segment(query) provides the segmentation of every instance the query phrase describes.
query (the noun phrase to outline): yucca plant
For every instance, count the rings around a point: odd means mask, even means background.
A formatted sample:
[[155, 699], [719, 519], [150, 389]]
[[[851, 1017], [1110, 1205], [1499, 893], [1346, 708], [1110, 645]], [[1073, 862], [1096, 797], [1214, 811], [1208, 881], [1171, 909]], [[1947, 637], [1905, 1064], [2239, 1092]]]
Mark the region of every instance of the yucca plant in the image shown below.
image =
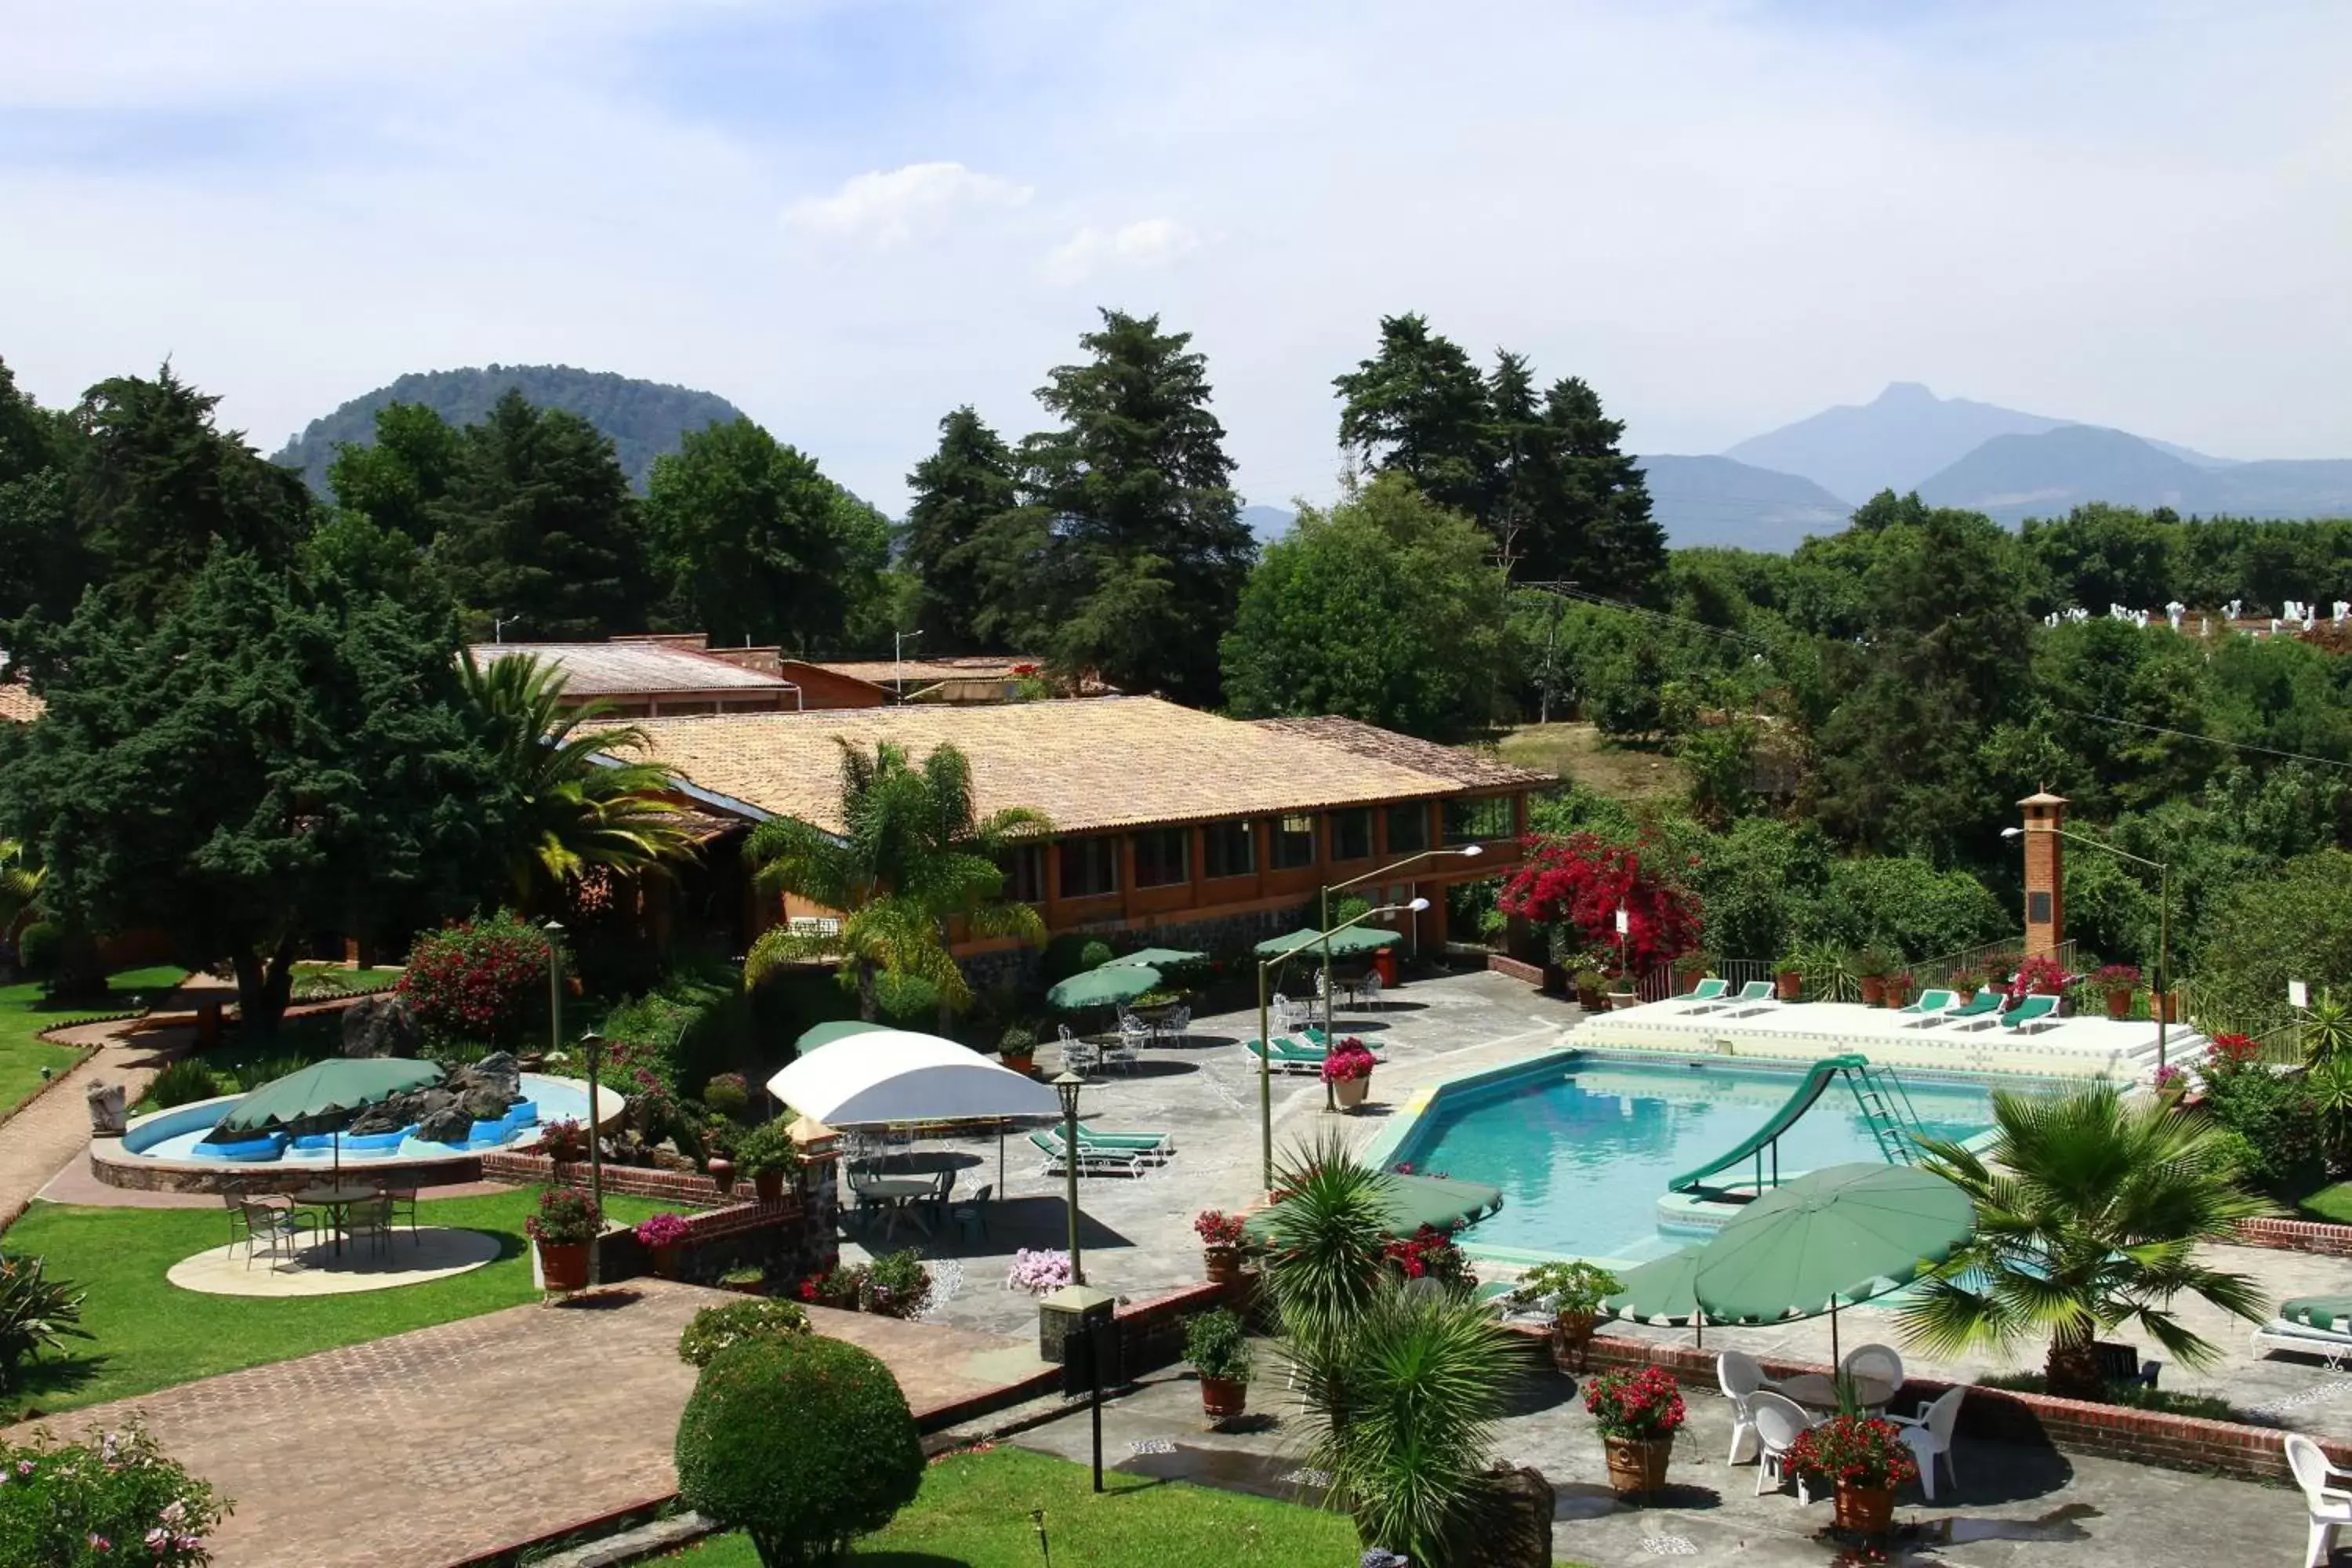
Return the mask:
[[2250, 1277], [2206, 1267], [2196, 1256], [2200, 1244], [2231, 1239], [2239, 1221], [2271, 1212], [2273, 1205], [2237, 1187], [2219, 1125], [2161, 1102], [2125, 1104], [2112, 1087], [2097, 1086], [2050, 1097], [2001, 1089], [1993, 1095], [1996, 1141], [1982, 1155], [1946, 1138], [1920, 1138], [1923, 1165], [1968, 1192], [1977, 1209], [1974, 1237], [1932, 1272], [1902, 1321], [1909, 1341], [1945, 1359], [1984, 1347], [2004, 1352], [2028, 1337], [2047, 1336], [2045, 1384], [2052, 1394], [2097, 1399], [2105, 1392], [2094, 1343], [2101, 1332], [2134, 1321], [2184, 1366], [2208, 1366], [2221, 1352], [2182, 1323], [2170, 1303], [2187, 1292], [2238, 1316], [2260, 1321], [2267, 1304]]
[[2352, 1005], [2336, 1003], [2330, 994], [2324, 994], [2305, 1010], [2301, 1027], [2301, 1044], [2306, 1062], [2316, 1068], [2341, 1058], [2352, 1059]]
[[1359, 1161], [1338, 1132], [1325, 1131], [1307, 1143], [1292, 1145], [1276, 1169], [1275, 1185], [1280, 1200], [1271, 1212], [1263, 1278], [1278, 1311], [1285, 1334], [1293, 1339], [1325, 1339], [1346, 1329], [1371, 1302], [1381, 1279], [1389, 1232], [1392, 1177]]
[[1504, 1329], [1488, 1309], [1444, 1292], [1418, 1290], [1386, 1278], [1350, 1317], [1345, 1333], [1297, 1339], [1290, 1345], [1311, 1442], [1309, 1463], [1332, 1476], [1328, 1500], [1351, 1512], [1361, 1543], [1403, 1553], [1413, 1564], [1442, 1568], [1481, 1562], [1484, 1518], [1497, 1498], [1488, 1474], [1498, 1422], [1516, 1386], [1533, 1370], [1531, 1342]]

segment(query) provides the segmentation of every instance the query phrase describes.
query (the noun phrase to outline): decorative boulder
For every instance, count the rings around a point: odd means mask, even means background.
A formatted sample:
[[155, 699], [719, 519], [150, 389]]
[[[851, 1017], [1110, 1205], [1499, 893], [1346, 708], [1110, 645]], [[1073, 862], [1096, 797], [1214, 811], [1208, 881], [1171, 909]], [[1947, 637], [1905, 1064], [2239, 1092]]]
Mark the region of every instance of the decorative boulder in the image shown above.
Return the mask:
[[463, 1143], [470, 1135], [475, 1119], [461, 1102], [451, 1097], [444, 1106], [429, 1112], [418, 1121], [416, 1137], [425, 1141], [450, 1143]]
[[388, 1057], [411, 1058], [419, 1054], [422, 1035], [406, 1001], [396, 995], [380, 995], [359, 1002], [344, 1011], [341, 1022], [341, 1052], [347, 1058]]

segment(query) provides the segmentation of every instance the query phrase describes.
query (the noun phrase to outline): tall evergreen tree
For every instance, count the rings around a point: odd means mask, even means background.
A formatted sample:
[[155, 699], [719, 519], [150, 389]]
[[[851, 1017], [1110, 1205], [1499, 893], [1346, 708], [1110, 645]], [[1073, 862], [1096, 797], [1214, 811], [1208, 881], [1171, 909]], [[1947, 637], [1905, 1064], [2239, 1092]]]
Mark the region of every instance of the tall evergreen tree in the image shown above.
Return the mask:
[[926, 649], [934, 654], [981, 650], [984, 641], [978, 626], [987, 592], [983, 546], [977, 542], [991, 521], [1013, 509], [1019, 501], [1012, 450], [969, 405], [956, 409], [940, 422], [940, 446], [908, 476], [912, 498], [908, 516], [904, 562], [919, 584], [914, 620], [926, 635]]
[[1211, 409], [1204, 356], [1190, 349], [1191, 334], [1162, 332], [1157, 318], [1103, 310], [1101, 330], [1080, 338], [1089, 361], [1055, 368], [1037, 395], [1064, 427], [1030, 437], [1022, 452], [1029, 506], [988, 531], [994, 627], [1012, 624], [1000, 601], [1008, 585], [1024, 585], [1045, 653], [1064, 670], [1095, 672], [1125, 690], [1160, 690], [1193, 705], [1213, 705], [1218, 692], [1217, 638], [1230, 622], [1256, 548], [1233, 489], [1222, 426]]
[[423, 404], [392, 403], [375, 412], [375, 440], [370, 445], [347, 442], [339, 447], [328, 471], [329, 483], [339, 506], [362, 513], [380, 527], [393, 528], [421, 545], [431, 543], [463, 452], [463, 437], [437, 411]]
[[1525, 575], [1538, 578], [1573, 578], [1595, 592], [1626, 599], [1643, 597], [1665, 565], [1665, 533], [1651, 517], [1645, 478], [1634, 459], [1621, 450], [1623, 422], [1606, 418], [1598, 395], [1580, 377], [1558, 380], [1546, 393], [1544, 413], [1549, 470], [1525, 550]]
[[7, 632], [8, 624], [38, 610], [53, 622], [66, 619], [95, 569], [75, 529], [68, 472], [71, 434], [61, 418], [38, 407], [16, 389], [12, 372], [0, 361], [0, 648], [22, 645]]
[[[1498, 350], [1495, 367], [1486, 379], [1486, 453], [1491, 464], [1480, 512], [1495, 539], [1497, 555], [1507, 572], [1514, 574], [1534, 542], [1529, 532], [1546, 512], [1559, 479], [1553, 441], [1537, 395], [1533, 373], [1525, 356]], [[1547, 574], [1540, 570], [1534, 574], [1539, 581]]]
[[1429, 499], [1486, 521], [1492, 498], [1494, 464], [1487, 447], [1490, 416], [1486, 387], [1468, 355], [1455, 342], [1431, 331], [1423, 315], [1409, 313], [1382, 319], [1378, 353], [1333, 382], [1343, 400], [1339, 434], [1342, 444], [1366, 451], [1380, 470], [1403, 472]]
[[440, 512], [435, 552], [480, 631], [492, 616], [522, 617], [524, 635], [535, 639], [590, 638], [642, 628], [646, 605], [645, 565], [627, 485], [610, 440], [577, 415], [535, 408], [510, 388], [482, 423], [466, 428], [459, 460]]

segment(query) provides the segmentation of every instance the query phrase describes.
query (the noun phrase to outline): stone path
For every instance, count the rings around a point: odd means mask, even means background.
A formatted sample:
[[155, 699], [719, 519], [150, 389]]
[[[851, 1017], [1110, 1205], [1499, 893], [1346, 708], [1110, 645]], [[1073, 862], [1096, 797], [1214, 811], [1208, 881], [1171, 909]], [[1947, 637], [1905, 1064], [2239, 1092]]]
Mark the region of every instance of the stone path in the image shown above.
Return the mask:
[[[671, 1442], [696, 1371], [677, 1359], [677, 1338], [696, 1310], [738, 1297], [648, 1279], [561, 1306], [526, 1306], [209, 1379], [59, 1416], [47, 1424], [62, 1435], [137, 1415], [173, 1454], [236, 1500], [236, 1510], [213, 1543], [220, 1568], [434, 1568], [665, 1496], [675, 1489]], [[954, 1403], [1041, 1370], [1031, 1345], [1002, 1337], [813, 1309], [819, 1331], [860, 1343], [887, 1362], [918, 1412]]]
[[90, 1126], [85, 1096], [90, 1083], [122, 1084], [128, 1103], [137, 1101], [159, 1068], [193, 1037], [193, 1029], [174, 1026], [131, 1035], [132, 1022], [120, 1020], [61, 1029], [48, 1037], [65, 1045], [100, 1047], [94, 1055], [51, 1084], [43, 1093], [0, 1125], [0, 1229], [14, 1222], [46, 1184], [67, 1166], [79, 1160], [88, 1147]]

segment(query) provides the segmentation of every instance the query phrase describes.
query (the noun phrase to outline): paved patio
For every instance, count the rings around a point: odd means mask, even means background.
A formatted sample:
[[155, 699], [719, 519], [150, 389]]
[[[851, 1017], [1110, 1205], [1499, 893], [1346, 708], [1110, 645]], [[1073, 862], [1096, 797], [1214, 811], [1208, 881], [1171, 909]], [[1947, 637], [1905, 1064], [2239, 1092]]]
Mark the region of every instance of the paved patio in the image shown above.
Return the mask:
[[[675, 1487], [671, 1442], [696, 1371], [677, 1358], [677, 1335], [698, 1308], [740, 1298], [688, 1286], [643, 1279], [560, 1306], [525, 1306], [206, 1380], [62, 1415], [47, 1424], [62, 1435], [139, 1416], [172, 1453], [236, 1500], [236, 1509], [214, 1542], [221, 1568], [422, 1568], [459, 1560], [667, 1495]], [[917, 1412], [953, 1405], [1040, 1371], [1033, 1343], [946, 1328], [814, 1309], [819, 1331], [862, 1344], [888, 1363]]]

